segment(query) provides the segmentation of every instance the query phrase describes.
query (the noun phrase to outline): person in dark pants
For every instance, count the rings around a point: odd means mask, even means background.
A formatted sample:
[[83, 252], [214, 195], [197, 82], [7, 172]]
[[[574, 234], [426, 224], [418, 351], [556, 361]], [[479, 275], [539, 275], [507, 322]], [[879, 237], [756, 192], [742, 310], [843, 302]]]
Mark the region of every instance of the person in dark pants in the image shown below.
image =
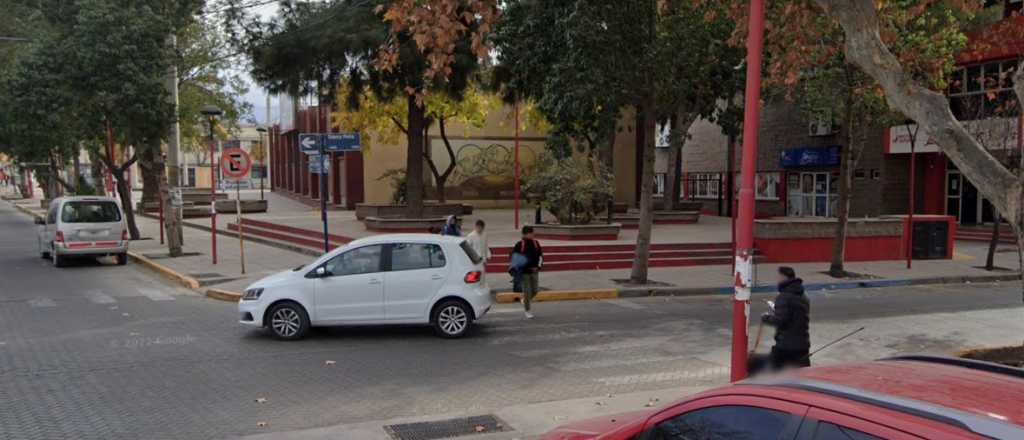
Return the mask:
[[771, 351], [770, 360], [772, 369], [779, 370], [791, 367], [805, 367], [810, 366], [809, 353], [810, 346], [809, 327], [810, 304], [803, 287], [801, 279], [796, 277], [795, 271], [790, 267], [778, 267], [778, 289], [779, 293], [775, 301], [775, 307], [761, 316], [762, 323], [776, 327], [775, 344]]
[[526, 319], [532, 319], [531, 304], [539, 289], [539, 271], [543, 263], [543, 252], [540, 244], [533, 236], [534, 231], [532, 226], [523, 226], [522, 231], [522, 239], [513, 246], [510, 257], [510, 261], [522, 261], [522, 264], [516, 264], [516, 269], [522, 288], [522, 300]]

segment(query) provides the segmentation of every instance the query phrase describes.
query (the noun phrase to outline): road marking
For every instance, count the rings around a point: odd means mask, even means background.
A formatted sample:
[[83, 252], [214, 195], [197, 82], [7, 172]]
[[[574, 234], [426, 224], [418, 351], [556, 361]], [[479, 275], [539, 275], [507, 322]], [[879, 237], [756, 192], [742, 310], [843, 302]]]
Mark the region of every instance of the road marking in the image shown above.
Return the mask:
[[701, 368], [690, 370], [681, 370], [642, 374], [616, 376], [593, 379], [607, 386], [660, 382], [686, 380], [708, 380], [729, 375], [729, 369], [726, 367], [713, 367], [711, 368]]
[[38, 298], [27, 301], [31, 307], [38, 308], [43, 308], [56, 307], [57, 304], [50, 298]]
[[647, 307], [641, 304], [639, 304], [627, 299], [605, 299], [600, 302], [614, 305], [625, 308], [635, 310], [647, 310]]
[[147, 288], [138, 288], [138, 292], [145, 296], [154, 301], [172, 301], [175, 299], [173, 297], [162, 292], [160, 290]]
[[631, 338], [620, 341], [601, 344], [586, 345], [570, 348], [560, 347], [560, 348], [519, 351], [512, 352], [513, 356], [528, 357], [554, 355], [558, 355], [568, 353], [577, 353], [600, 352], [653, 346], [665, 343], [673, 338], [667, 337], [651, 337]]
[[106, 294], [100, 290], [89, 290], [83, 294], [92, 302], [98, 304], [111, 304], [117, 302], [114, 298]]

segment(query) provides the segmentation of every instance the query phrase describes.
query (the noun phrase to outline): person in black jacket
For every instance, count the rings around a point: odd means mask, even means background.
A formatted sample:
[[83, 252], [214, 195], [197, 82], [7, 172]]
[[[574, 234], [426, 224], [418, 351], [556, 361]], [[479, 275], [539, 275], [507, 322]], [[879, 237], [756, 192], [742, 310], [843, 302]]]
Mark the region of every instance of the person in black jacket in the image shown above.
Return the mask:
[[776, 327], [775, 342], [771, 352], [771, 365], [773, 369], [778, 370], [789, 367], [805, 367], [810, 366], [809, 353], [810, 346], [809, 327], [810, 304], [803, 288], [802, 280], [796, 277], [795, 271], [790, 267], [783, 266], [778, 269], [779, 278], [778, 287], [779, 293], [775, 301], [775, 308], [761, 316], [763, 323]]
[[[540, 243], [533, 236], [534, 231], [532, 226], [523, 226], [522, 231], [522, 239], [513, 246], [510, 257], [510, 261], [523, 260], [522, 265], [514, 269], [519, 276], [522, 288], [522, 300], [526, 319], [532, 319], [531, 302], [538, 292], [539, 286], [539, 270], [543, 263], [543, 254]], [[526, 258], [516, 258], [517, 253]]]

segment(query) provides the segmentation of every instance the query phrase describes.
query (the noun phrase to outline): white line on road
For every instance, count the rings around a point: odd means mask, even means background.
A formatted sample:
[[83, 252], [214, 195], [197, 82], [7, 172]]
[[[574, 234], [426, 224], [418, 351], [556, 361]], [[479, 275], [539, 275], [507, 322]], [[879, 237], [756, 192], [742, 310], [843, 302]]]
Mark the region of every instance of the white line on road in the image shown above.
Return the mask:
[[98, 304], [111, 304], [117, 302], [114, 298], [106, 294], [100, 290], [88, 290], [83, 294], [92, 302]]
[[31, 307], [37, 308], [41, 308], [56, 307], [57, 304], [50, 298], [38, 298], [27, 301]]
[[606, 299], [601, 301], [604, 303], [610, 304], [629, 309], [636, 310], [647, 310], [647, 307], [627, 299]]
[[175, 299], [173, 297], [162, 292], [160, 290], [147, 288], [138, 288], [138, 292], [145, 296], [154, 301], [172, 301]]

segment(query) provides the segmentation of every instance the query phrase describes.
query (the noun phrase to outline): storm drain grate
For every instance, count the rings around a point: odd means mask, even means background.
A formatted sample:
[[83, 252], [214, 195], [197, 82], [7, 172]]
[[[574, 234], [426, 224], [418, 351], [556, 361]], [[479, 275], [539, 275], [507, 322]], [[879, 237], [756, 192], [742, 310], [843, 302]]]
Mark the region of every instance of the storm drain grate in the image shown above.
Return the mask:
[[444, 439], [476, 434], [482, 434], [508, 431], [507, 426], [494, 415], [482, 415], [429, 422], [422, 422], [392, 425], [384, 426], [384, 430], [395, 440], [425, 440]]

